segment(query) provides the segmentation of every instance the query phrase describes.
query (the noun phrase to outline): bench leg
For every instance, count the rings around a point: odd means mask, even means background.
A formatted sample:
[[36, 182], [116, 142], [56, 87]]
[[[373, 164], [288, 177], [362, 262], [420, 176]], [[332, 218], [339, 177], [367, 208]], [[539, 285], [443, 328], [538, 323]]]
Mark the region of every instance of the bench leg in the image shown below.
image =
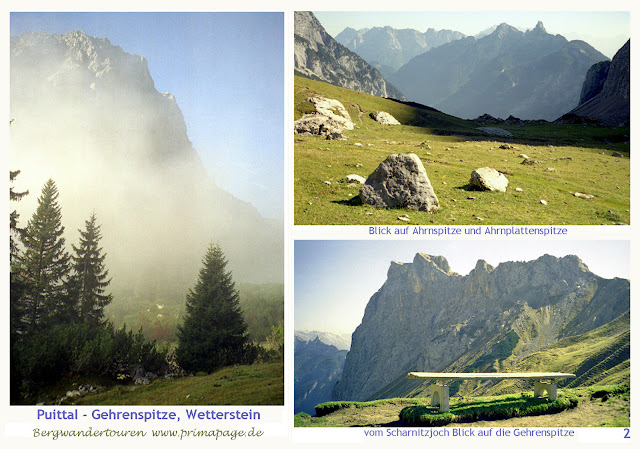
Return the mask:
[[547, 383], [536, 381], [534, 385], [534, 397], [538, 398], [543, 396], [546, 390], [549, 400], [554, 401], [557, 399], [557, 382]]
[[439, 412], [446, 412], [450, 411], [449, 398], [449, 388], [447, 385], [435, 384], [431, 384], [431, 402], [432, 406], [439, 406]]

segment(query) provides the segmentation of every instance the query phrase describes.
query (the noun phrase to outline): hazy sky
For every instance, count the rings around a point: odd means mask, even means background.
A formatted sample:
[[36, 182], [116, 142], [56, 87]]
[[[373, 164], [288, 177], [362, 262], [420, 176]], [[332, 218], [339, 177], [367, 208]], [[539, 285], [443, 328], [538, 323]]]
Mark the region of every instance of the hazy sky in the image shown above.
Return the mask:
[[545, 254], [561, 257], [570, 254], [577, 255], [595, 274], [605, 278], [620, 277], [630, 279], [630, 258], [629, 241], [546, 241], [542, 240], [520, 241], [432, 241], [332, 241], [298, 240], [295, 244], [294, 303], [295, 329], [315, 330], [339, 333], [352, 333], [360, 323], [368, 300], [383, 285], [391, 261], [412, 262], [416, 252], [444, 256], [448, 261], [452, 271], [465, 275], [474, 268], [477, 260], [483, 259], [494, 267], [505, 261], [525, 261], [534, 260]]
[[548, 33], [561, 35], [570, 40], [584, 40], [609, 58], [630, 38], [630, 12], [576, 11], [470, 11], [398, 12], [394, 11], [360, 12], [313, 12], [329, 34], [334, 37], [347, 27], [356, 29], [389, 26], [399, 29], [408, 28], [423, 32], [430, 28], [439, 29], [449, 29], [461, 32], [466, 35], [475, 35], [493, 26], [504, 22], [521, 29], [529, 29], [535, 27], [538, 21], [542, 21]]
[[27, 31], [62, 33], [78, 29], [97, 37], [104, 37], [127, 52], [145, 57], [157, 91], [173, 93], [185, 118], [188, 136], [217, 185], [243, 200], [250, 202], [266, 217], [283, 218], [284, 110], [284, 38], [283, 13], [12, 13], [10, 23], [11, 36]]

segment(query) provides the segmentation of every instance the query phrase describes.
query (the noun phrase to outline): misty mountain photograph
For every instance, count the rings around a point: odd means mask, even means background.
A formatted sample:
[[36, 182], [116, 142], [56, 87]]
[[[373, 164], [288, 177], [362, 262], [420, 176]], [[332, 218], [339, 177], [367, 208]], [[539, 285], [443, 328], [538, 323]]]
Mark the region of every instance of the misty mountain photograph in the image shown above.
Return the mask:
[[473, 224], [624, 225], [630, 223], [630, 19], [629, 12], [565, 12], [473, 11], [435, 12], [297, 11], [294, 15], [294, 220], [299, 225], [364, 225], [368, 224], [461, 225]]
[[[595, 427], [604, 426], [629, 427], [630, 393], [630, 241], [513, 241], [506, 245], [481, 240], [421, 241], [300, 241], [295, 241], [295, 425], [301, 427], [402, 426]], [[323, 336], [350, 333], [350, 346], [342, 349]]]
[[10, 68], [10, 328], [11, 404], [238, 404], [284, 404], [284, 309], [283, 164], [284, 158], [283, 101], [284, 13], [11, 13]]

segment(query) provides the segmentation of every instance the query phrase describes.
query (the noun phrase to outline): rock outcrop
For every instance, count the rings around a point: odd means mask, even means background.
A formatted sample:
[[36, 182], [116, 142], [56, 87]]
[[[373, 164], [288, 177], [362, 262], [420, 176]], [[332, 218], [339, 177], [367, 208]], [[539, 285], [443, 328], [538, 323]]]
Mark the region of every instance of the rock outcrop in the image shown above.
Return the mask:
[[362, 58], [334, 40], [311, 12], [297, 11], [294, 15], [294, 68], [297, 73], [313, 79], [318, 79], [342, 87], [363, 92], [382, 97], [390, 97], [404, 100], [403, 94], [386, 81], [377, 69], [373, 67]]
[[361, 323], [353, 334], [351, 349], [347, 356], [343, 373], [333, 392], [333, 400], [360, 400], [401, 395], [411, 390], [404, 380], [408, 371], [492, 371], [494, 365], [509, 357], [521, 358], [562, 338], [581, 334], [608, 323], [628, 311], [630, 304], [630, 283], [623, 279], [604, 279], [595, 275], [575, 256], [557, 257], [546, 255], [532, 262], [506, 262], [493, 267], [480, 259], [469, 275], [463, 276], [451, 271], [446, 258], [417, 253], [412, 263], [391, 262], [385, 283], [369, 300]]
[[406, 208], [433, 213], [438, 210], [439, 203], [423, 165], [418, 156], [414, 154], [392, 154], [380, 164], [368, 178], [360, 190], [360, 198], [362, 202], [376, 207], [397, 208]]
[[569, 112], [567, 116], [576, 116], [598, 121], [606, 125], [615, 126], [629, 126], [630, 122], [630, 40], [615, 54], [606, 71], [601, 63], [592, 66], [584, 82], [583, 93], [579, 106]]

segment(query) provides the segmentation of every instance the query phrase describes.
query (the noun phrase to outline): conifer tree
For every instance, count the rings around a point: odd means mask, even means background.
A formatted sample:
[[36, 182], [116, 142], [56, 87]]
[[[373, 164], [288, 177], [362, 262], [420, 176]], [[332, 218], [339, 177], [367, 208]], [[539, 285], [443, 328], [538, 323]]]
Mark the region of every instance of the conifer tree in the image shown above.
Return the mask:
[[[19, 252], [17, 243], [13, 236], [20, 238], [24, 235], [24, 228], [18, 227], [18, 223], [19, 215], [16, 210], [10, 211], [10, 329], [11, 341], [12, 345], [22, 330], [22, 318], [25, 312], [21, 307], [21, 300], [26, 284], [18, 275], [15, 264], [19, 257]], [[12, 184], [10, 187], [10, 201], [19, 201], [28, 194], [28, 191], [20, 192], [14, 192]], [[20, 172], [20, 169], [15, 171], [10, 171], [10, 183], [13, 183]]]
[[22, 240], [24, 248], [19, 265], [20, 276], [27, 285], [21, 300], [24, 312], [23, 320], [28, 328], [34, 327], [43, 322], [48, 321], [58, 315], [66, 302], [64, 282], [69, 270], [69, 256], [65, 249], [64, 228], [61, 222], [61, 209], [57, 202], [59, 194], [54, 181], [50, 178], [43, 187], [41, 195], [38, 199], [38, 208], [27, 224]]
[[104, 262], [106, 255], [102, 253], [102, 249], [99, 245], [102, 235], [94, 212], [85, 223], [85, 231], [79, 230], [80, 234], [79, 246], [72, 245], [73, 250], [72, 259], [72, 272], [69, 278], [68, 291], [70, 297], [75, 298], [80, 318], [93, 326], [104, 325], [104, 309], [112, 300], [112, 294], [104, 294], [111, 281], [108, 277], [108, 270], [105, 269]]
[[[12, 262], [18, 251], [17, 245], [14, 239], [14, 234], [21, 236], [25, 230], [18, 227], [18, 221], [19, 215], [16, 210], [10, 212], [10, 262]], [[13, 186], [10, 186], [10, 201], [19, 201], [30, 192], [27, 191], [21, 192], [14, 192]], [[13, 183], [20, 172], [20, 169], [15, 171], [10, 171], [10, 183]]]
[[226, 271], [227, 261], [219, 245], [210, 245], [203, 261], [198, 280], [194, 288], [190, 290], [186, 298], [184, 323], [178, 327], [178, 347], [176, 351], [178, 362], [184, 369], [191, 371], [205, 371], [210, 372], [218, 368], [242, 361], [247, 347], [246, 325], [238, 301], [238, 295], [230, 272]]

